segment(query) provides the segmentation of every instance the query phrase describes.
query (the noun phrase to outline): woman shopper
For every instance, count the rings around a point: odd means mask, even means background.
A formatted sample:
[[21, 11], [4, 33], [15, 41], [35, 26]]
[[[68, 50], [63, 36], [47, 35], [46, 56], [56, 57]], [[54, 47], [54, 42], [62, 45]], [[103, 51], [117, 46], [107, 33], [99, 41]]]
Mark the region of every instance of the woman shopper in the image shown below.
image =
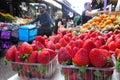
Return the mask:
[[56, 12], [55, 23], [54, 30], [54, 34], [58, 34], [57, 33], [59, 26], [63, 25], [62, 15], [62, 11], [58, 11]]

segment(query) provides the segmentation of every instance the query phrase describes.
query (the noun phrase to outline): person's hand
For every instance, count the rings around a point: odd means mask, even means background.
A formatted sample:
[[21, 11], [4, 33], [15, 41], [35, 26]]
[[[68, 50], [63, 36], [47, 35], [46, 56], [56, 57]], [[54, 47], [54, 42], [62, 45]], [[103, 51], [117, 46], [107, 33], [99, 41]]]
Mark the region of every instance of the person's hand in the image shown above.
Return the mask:
[[41, 25], [42, 24], [38, 24], [39, 28]]
[[37, 28], [40, 28], [41, 26], [41, 24], [37, 24]]
[[98, 11], [98, 14], [108, 14], [108, 10], [104, 10], [102, 11]]
[[107, 10], [103, 10], [102, 13], [107, 14], [110, 12]]

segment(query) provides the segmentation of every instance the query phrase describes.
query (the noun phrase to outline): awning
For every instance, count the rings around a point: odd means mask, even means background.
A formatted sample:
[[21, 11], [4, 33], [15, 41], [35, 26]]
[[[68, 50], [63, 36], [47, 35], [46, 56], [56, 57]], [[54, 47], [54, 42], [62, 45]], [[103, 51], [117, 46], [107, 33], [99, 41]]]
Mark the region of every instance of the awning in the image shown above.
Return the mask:
[[60, 4], [53, 0], [44, 0], [44, 1], [49, 3], [61, 9], [62, 9], [62, 6]]

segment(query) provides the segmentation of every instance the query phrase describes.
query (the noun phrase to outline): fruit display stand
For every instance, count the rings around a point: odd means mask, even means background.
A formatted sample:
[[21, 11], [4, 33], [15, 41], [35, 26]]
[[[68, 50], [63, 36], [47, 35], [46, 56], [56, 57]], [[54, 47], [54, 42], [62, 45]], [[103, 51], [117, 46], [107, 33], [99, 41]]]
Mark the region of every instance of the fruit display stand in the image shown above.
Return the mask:
[[2, 50], [7, 49], [11, 47], [11, 45], [16, 44], [17, 44], [18, 40], [18, 25], [16, 24], [8, 23], [0, 22], [0, 47]]

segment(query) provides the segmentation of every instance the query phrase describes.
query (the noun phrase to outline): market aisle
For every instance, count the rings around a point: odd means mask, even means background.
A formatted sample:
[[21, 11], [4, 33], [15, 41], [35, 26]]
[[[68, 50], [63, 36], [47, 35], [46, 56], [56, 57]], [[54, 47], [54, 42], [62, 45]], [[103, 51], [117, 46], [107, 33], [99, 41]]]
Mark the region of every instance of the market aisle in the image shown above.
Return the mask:
[[16, 73], [11, 70], [11, 66], [9, 62], [6, 66], [4, 63], [4, 61], [5, 57], [1, 57], [0, 60], [0, 80], [6, 80], [15, 74]]

